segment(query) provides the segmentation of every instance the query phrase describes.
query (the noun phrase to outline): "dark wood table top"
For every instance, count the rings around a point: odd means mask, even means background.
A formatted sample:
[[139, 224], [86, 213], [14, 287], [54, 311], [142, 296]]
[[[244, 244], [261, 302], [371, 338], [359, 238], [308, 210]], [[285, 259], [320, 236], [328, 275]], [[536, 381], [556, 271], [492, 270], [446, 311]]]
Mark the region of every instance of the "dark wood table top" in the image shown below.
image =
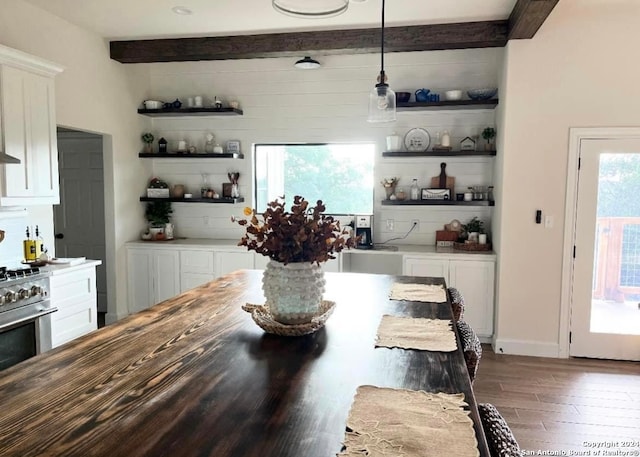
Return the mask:
[[[328, 457], [340, 452], [347, 417], [358, 385], [366, 385], [465, 394], [475, 424], [481, 456], [489, 456], [479, 424], [475, 402], [461, 351], [445, 353], [374, 347], [376, 333], [382, 314], [436, 318], [452, 318], [450, 305], [388, 300], [392, 282], [409, 278], [351, 273], [327, 273], [327, 298], [338, 303], [324, 329], [303, 337], [282, 337], [265, 334], [240, 307], [246, 302], [262, 303], [261, 271], [253, 270], [232, 273], [4, 371], [0, 373], [0, 456], [132, 456]], [[410, 278], [413, 282], [444, 284], [443, 278]]]

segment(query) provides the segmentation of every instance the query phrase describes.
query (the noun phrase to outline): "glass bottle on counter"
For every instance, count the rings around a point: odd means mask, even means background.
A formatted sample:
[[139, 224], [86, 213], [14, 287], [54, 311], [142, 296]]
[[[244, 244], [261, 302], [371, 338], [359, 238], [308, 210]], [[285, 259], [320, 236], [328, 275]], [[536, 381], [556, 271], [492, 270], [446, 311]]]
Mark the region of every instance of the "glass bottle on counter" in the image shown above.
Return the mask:
[[412, 179], [412, 184], [410, 190], [410, 199], [413, 200], [419, 200], [420, 192], [420, 191], [417, 178]]

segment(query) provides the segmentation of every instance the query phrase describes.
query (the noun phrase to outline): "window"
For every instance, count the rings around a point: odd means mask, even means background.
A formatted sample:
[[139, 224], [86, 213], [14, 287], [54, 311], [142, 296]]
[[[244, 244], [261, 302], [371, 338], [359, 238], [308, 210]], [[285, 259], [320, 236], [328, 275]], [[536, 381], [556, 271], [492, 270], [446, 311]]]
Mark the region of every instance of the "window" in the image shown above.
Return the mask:
[[320, 199], [325, 203], [328, 214], [373, 214], [373, 189], [375, 144], [360, 144], [259, 144], [255, 146], [255, 168], [256, 210], [260, 212], [264, 211], [268, 202], [284, 195], [289, 205], [295, 195], [300, 195], [313, 204]]

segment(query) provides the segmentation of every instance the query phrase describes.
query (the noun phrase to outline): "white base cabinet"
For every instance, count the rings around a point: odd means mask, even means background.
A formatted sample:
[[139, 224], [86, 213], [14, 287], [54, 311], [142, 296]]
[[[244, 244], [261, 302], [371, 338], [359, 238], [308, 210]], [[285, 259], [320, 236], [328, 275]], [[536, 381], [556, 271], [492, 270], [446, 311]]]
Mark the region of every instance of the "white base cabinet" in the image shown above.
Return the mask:
[[494, 304], [495, 260], [491, 259], [481, 260], [461, 260], [437, 258], [426, 256], [415, 256], [405, 255], [403, 263], [403, 274], [410, 276], [427, 276], [444, 277], [448, 286], [457, 288], [463, 296], [465, 301], [464, 319], [475, 331], [480, 337], [489, 337], [493, 336]]
[[58, 312], [51, 313], [52, 347], [56, 347], [97, 329], [97, 305], [96, 282], [96, 272], [95, 265], [80, 269], [73, 269], [68, 272], [58, 272], [50, 277], [50, 297], [52, 305], [58, 308]]
[[129, 300], [128, 307], [129, 313], [135, 313], [179, 294], [180, 290], [180, 280], [179, 273], [180, 269], [179, 256], [179, 251], [171, 249], [161, 249], [127, 248], [128, 277], [128, 292]]

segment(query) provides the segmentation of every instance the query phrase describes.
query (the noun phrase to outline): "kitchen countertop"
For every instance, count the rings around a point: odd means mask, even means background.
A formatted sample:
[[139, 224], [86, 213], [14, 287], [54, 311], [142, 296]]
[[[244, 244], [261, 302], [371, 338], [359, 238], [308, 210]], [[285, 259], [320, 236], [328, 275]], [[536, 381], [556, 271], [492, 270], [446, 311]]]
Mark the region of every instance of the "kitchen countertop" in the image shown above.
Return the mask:
[[90, 267], [94, 267], [102, 264], [101, 260], [86, 259], [85, 261], [79, 264], [72, 265], [66, 264], [49, 264], [39, 268], [43, 272], [49, 272], [53, 276], [70, 272], [76, 270]]
[[[342, 251], [343, 254], [351, 254], [356, 255], [365, 254], [388, 255], [392, 254], [399, 255], [427, 255], [431, 257], [451, 258], [451, 257], [481, 260], [494, 260], [496, 256], [494, 251], [465, 251], [457, 250], [452, 247], [437, 247], [433, 245], [379, 245], [373, 249], [351, 249]], [[149, 241], [139, 240], [128, 242], [127, 246], [166, 248], [164, 247], [187, 248], [213, 248], [236, 249], [240, 251], [246, 251], [246, 247], [237, 245], [237, 240], [212, 239], [194, 238], [177, 238], [167, 241]]]

